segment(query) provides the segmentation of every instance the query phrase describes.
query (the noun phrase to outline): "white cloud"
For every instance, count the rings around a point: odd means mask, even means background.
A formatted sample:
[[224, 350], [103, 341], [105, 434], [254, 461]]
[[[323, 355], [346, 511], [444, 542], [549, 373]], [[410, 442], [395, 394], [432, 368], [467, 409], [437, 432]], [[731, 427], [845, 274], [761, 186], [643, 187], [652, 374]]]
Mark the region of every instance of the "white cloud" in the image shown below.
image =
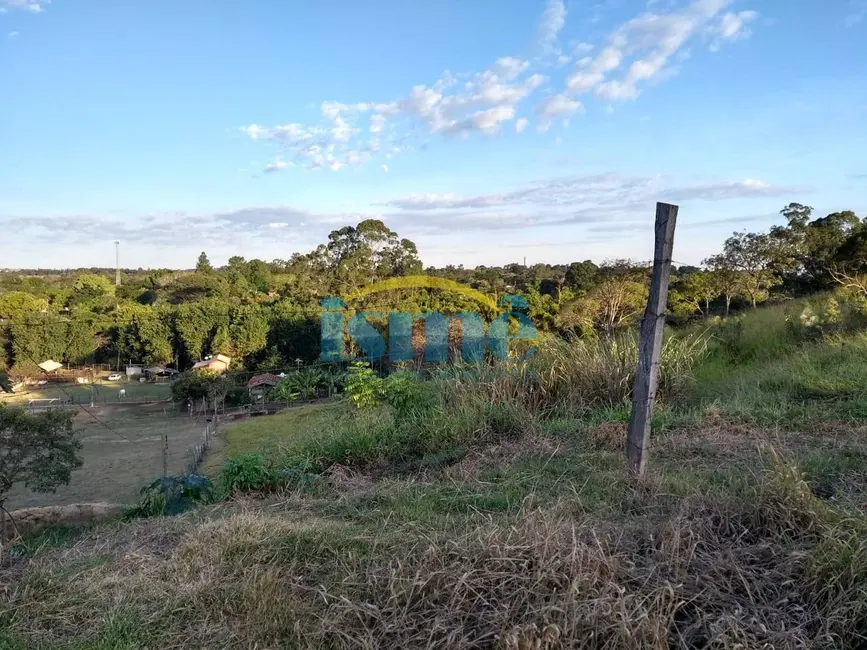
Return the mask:
[[10, 38], [14, 38], [20, 35], [18, 31], [13, 31], [8, 33], [8, 37]]
[[378, 113], [371, 116], [369, 129], [372, 134], [377, 134], [382, 132], [387, 118], [382, 114]]
[[[594, 57], [582, 58], [567, 79], [567, 90], [574, 94], [593, 92], [603, 99], [614, 101], [634, 99], [640, 94], [642, 84], [657, 82], [676, 73], [678, 69], [669, 62], [689, 40], [702, 33], [709, 34], [720, 44], [749, 36], [747, 25], [758, 15], [753, 11], [747, 10], [736, 13], [727, 13], [714, 21], [731, 0], [693, 0], [689, 5], [664, 13], [647, 13], [627, 21], [612, 32], [605, 47]], [[619, 70], [624, 63], [632, 61], [619, 78], [609, 78], [611, 74]]]
[[384, 164], [381, 167], [382, 171], [386, 173], [388, 173], [389, 169], [388, 165]]
[[[527, 128], [526, 118], [515, 120], [522, 103], [545, 85], [548, 80], [533, 68], [552, 65], [566, 55], [556, 45], [567, 16], [564, 0], [548, 0], [537, 29], [537, 39], [545, 48], [545, 56], [530, 61], [513, 56], [500, 56], [484, 71], [453, 74], [447, 70], [435, 81], [412, 86], [406, 93], [385, 101], [343, 102], [330, 100], [319, 103], [320, 120], [312, 125], [293, 122], [271, 127], [253, 123], [240, 129], [251, 140], [270, 143], [285, 160], [309, 169], [337, 170], [383, 156], [387, 158], [429, 146], [431, 135], [467, 138], [475, 134], [493, 136], [501, 132], [504, 123], [515, 121], [514, 132], [521, 133]], [[722, 13], [731, 0], [691, 0], [689, 5], [659, 13], [645, 13], [616, 27], [599, 50], [586, 42], [571, 43], [571, 51], [583, 56], [567, 77], [565, 93], [549, 95], [536, 106], [540, 129], [545, 131], [556, 118], [566, 118], [583, 108], [575, 96], [590, 92], [609, 103], [637, 98], [645, 84], [656, 83], [676, 73], [690, 39], [701, 34], [723, 43], [745, 37], [756, 13], [746, 9], [737, 13]]]
[[280, 171], [290, 166], [290, 162], [282, 160], [278, 155], [275, 160], [265, 166], [264, 171], [266, 173], [271, 173], [275, 172]]
[[526, 70], [529, 65], [527, 61], [513, 57], [508, 56], [497, 59], [493, 67], [493, 72], [497, 75], [505, 80], [512, 80]]
[[549, 51], [553, 50], [560, 32], [565, 24], [566, 16], [567, 12], [564, 0], [548, 0], [546, 7], [539, 21], [537, 28], [537, 41], [544, 50]]
[[561, 178], [534, 183], [516, 191], [462, 197], [452, 193], [415, 194], [381, 204], [397, 211], [383, 215], [395, 227], [409, 230], [450, 232], [457, 228], [470, 230], [519, 229], [537, 226], [550, 226], [574, 224], [593, 224], [593, 230], [600, 232], [623, 232], [625, 222], [634, 221], [635, 214], [645, 214], [651, 219], [656, 201], [719, 201], [754, 198], [788, 196], [804, 191], [798, 188], [776, 186], [760, 180], [722, 181], [680, 185], [666, 185], [662, 176], [629, 176], [613, 172], [599, 174]]
[[606, 74], [620, 66], [622, 56], [619, 49], [612, 47], [606, 47], [595, 59], [585, 58], [579, 61], [574, 72], [567, 79], [567, 89], [571, 92], [577, 94], [589, 91], [600, 84], [604, 79]]
[[515, 113], [515, 108], [507, 104], [503, 104], [492, 108], [476, 112], [469, 117], [459, 121], [454, 121], [445, 129], [445, 133], [452, 135], [460, 135], [465, 136], [473, 130], [477, 130], [486, 135], [495, 135], [499, 132], [501, 123], [514, 119]]
[[712, 51], [718, 51], [724, 43], [747, 38], [751, 35], [751, 31], [748, 26], [749, 23], [755, 20], [758, 16], [757, 12], [749, 10], [738, 12], [728, 12], [724, 14], [718, 23], [710, 28], [709, 32], [713, 39], [709, 49]]
[[253, 140], [275, 140], [289, 144], [307, 142], [313, 138], [317, 131], [296, 123], [275, 126], [273, 127], [265, 127], [255, 124], [239, 128], [240, 130]]
[[704, 200], [709, 201], [714, 201], [749, 198], [772, 197], [798, 193], [804, 191], [797, 188], [775, 186], [762, 180], [748, 178], [741, 181], [706, 183], [664, 190], [661, 195], [666, 199], [674, 201]]
[[334, 126], [331, 131], [334, 142], [348, 142], [352, 136], [353, 130], [345, 120], [341, 117], [337, 116], [334, 121]]
[[550, 97], [541, 102], [536, 108], [536, 112], [539, 118], [538, 130], [541, 132], [547, 131], [553, 120], [559, 117], [568, 117], [583, 108], [581, 102], [570, 98], [564, 94], [558, 94]]
[[8, 9], [26, 11], [32, 13], [41, 13], [45, 11], [45, 6], [51, 3], [51, 0], [0, 0], [0, 9], [4, 14]]

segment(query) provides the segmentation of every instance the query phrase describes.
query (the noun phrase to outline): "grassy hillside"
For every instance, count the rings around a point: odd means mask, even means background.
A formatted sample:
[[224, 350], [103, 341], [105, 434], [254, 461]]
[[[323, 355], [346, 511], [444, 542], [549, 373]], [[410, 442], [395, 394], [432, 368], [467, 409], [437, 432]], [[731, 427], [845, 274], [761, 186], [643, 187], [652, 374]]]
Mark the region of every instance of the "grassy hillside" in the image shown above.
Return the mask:
[[222, 454], [230, 460], [217, 474], [230, 498], [177, 517], [138, 520], [81, 531], [50, 532], [20, 542], [0, 575], [0, 648], [506, 648], [857, 648], [867, 644], [867, 402], [861, 388], [867, 371], [867, 341], [852, 321], [811, 325], [803, 303], [775, 307], [672, 337], [668, 344], [649, 473], [639, 480], [626, 473], [623, 447], [633, 344], [548, 346], [529, 365], [506, 371], [453, 368], [422, 384], [404, 377], [385, 388], [383, 404], [359, 410], [349, 402], [292, 410], [228, 427]]

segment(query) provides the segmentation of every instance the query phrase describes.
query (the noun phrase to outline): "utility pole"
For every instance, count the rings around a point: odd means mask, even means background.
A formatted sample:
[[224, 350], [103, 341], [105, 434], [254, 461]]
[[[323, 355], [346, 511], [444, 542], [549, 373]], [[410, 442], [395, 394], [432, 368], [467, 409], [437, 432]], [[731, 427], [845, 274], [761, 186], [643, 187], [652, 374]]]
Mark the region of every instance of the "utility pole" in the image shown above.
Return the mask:
[[637, 475], [643, 474], [646, 467], [648, 446], [660, 365], [664, 324], [672, 259], [673, 241], [678, 210], [678, 206], [657, 202], [655, 225], [655, 247], [649, 299], [640, 327], [639, 355], [632, 401], [632, 407], [627, 436], [627, 453], [630, 469]]
[[114, 242], [116, 250], [116, 274], [115, 281], [116, 287], [120, 287], [121, 283], [121, 280], [119, 264], [119, 246], [120, 242], [116, 239]]

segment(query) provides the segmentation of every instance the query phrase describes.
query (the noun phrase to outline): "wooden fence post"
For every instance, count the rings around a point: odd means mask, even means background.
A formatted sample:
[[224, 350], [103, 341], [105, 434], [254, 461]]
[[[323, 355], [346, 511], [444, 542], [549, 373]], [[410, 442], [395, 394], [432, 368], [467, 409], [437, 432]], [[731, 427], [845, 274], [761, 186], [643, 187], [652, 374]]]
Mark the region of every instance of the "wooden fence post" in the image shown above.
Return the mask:
[[165, 426], [163, 429], [162, 453], [163, 469], [163, 476], [164, 478], [168, 476], [168, 436], [167, 429]]
[[655, 225], [655, 247], [649, 299], [640, 327], [639, 355], [632, 401], [632, 406], [627, 437], [627, 453], [630, 469], [638, 475], [643, 474], [646, 468], [648, 444], [658, 379], [671, 266], [674, 234], [678, 210], [678, 206], [657, 202]]

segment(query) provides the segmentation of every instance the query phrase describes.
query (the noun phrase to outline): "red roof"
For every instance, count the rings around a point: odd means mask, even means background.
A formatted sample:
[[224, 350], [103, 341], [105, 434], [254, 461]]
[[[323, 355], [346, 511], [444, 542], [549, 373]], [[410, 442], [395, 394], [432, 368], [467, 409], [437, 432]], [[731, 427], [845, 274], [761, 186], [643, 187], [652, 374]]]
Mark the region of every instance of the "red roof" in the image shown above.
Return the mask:
[[247, 387], [250, 388], [262, 385], [276, 385], [281, 379], [276, 375], [268, 373], [262, 374], [253, 376], [247, 383]]

